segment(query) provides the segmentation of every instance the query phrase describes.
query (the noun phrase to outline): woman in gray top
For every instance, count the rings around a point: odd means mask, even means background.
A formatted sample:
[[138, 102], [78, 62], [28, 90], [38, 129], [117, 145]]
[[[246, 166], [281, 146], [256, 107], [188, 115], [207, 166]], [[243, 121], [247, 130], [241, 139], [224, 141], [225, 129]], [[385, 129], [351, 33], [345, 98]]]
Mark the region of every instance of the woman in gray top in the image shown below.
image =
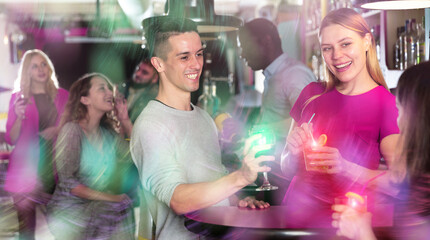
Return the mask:
[[56, 148], [56, 164], [59, 180], [53, 196], [48, 205], [48, 222], [54, 236], [58, 239], [133, 239], [135, 226], [132, 211], [132, 202], [121, 186], [122, 179], [117, 179], [118, 174], [117, 170], [119, 165], [131, 160], [128, 149], [128, 143], [120, 136], [124, 133], [130, 135], [132, 126], [128, 116], [126, 103], [122, 100], [114, 102], [114, 97], [109, 80], [102, 74], [94, 73], [85, 75], [75, 82], [70, 89], [70, 96], [61, 123], [62, 127], [58, 137]]

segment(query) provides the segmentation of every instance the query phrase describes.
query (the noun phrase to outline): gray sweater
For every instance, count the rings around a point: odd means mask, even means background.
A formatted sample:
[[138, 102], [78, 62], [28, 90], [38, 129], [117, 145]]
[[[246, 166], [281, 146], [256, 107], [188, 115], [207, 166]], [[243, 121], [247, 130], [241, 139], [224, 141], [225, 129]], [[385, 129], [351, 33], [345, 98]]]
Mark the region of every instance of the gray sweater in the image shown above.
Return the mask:
[[[134, 162], [138, 168], [142, 184], [145, 192], [144, 196], [151, 214], [156, 224], [156, 239], [197, 239], [198, 236], [188, 231], [184, 226], [184, 216], [176, 214], [170, 207], [170, 201], [176, 187], [181, 184], [213, 181], [227, 174], [225, 167], [221, 164], [221, 153], [215, 124], [209, 115], [201, 109], [192, 105], [193, 111], [185, 111], [177, 110], [153, 100], [148, 105], [142, 112], [134, 124], [131, 140], [131, 151]], [[227, 199], [218, 204], [228, 205]]]

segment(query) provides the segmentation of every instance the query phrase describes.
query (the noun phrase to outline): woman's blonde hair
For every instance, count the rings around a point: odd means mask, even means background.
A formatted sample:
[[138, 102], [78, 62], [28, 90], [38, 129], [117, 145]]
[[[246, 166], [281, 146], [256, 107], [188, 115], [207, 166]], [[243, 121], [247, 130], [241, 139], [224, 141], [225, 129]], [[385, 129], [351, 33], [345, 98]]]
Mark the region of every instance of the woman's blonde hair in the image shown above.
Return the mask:
[[[372, 34], [368, 25], [362, 16], [358, 13], [352, 9], [346, 8], [342, 8], [329, 12], [322, 21], [319, 31], [319, 38], [323, 30], [323, 29], [334, 24], [337, 24], [342, 26], [357, 33], [364, 38], [367, 33], [371, 36], [371, 45], [366, 53], [366, 67], [371, 77], [377, 84], [382, 86], [389, 90], [387, 85], [384, 79], [377, 57], [376, 50], [376, 45], [375, 40]], [[309, 99], [306, 103], [306, 105], [313, 100], [332, 89], [340, 82], [330, 71], [326, 65], [325, 70], [325, 78], [329, 80], [325, 83], [325, 89], [323, 93], [314, 96]]]
[[14, 92], [20, 92], [27, 98], [31, 97], [32, 93], [31, 92], [31, 83], [32, 85], [30, 73], [31, 63], [32, 58], [38, 55], [45, 59], [47, 63], [49, 70], [49, 79], [46, 84], [45, 88], [46, 92], [51, 98], [53, 100], [55, 99], [58, 91], [59, 84], [56, 76], [54, 67], [49, 57], [42, 51], [37, 49], [32, 49], [34, 50], [29, 50], [25, 52], [22, 59], [20, 67], [19, 66], [18, 76], [15, 82]]

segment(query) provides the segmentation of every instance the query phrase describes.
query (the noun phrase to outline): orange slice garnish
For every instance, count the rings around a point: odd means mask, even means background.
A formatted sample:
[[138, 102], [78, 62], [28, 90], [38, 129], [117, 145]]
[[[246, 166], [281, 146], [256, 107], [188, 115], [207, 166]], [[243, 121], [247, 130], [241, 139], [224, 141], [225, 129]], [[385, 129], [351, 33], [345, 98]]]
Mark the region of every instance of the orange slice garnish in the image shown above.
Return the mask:
[[345, 195], [346, 197], [354, 199], [361, 204], [364, 204], [364, 198], [360, 195], [356, 193], [352, 192], [347, 192]]
[[223, 129], [223, 125], [225, 120], [229, 118], [231, 118], [230, 114], [226, 113], [222, 113], [218, 114], [215, 118], [214, 121], [219, 132], [220, 130], [220, 133]]
[[318, 139], [318, 141], [317, 141], [320, 146], [324, 146], [326, 144], [327, 140], [327, 135], [325, 134], [321, 134]]

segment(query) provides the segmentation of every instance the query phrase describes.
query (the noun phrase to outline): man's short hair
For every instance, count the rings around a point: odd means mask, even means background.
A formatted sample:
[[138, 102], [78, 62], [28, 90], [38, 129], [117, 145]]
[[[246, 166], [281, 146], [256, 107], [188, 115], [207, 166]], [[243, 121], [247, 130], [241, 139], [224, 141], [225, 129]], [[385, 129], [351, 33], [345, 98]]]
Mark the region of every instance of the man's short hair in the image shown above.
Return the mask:
[[170, 46], [166, 44], [168, 39], [172, 36], [187, 32], [191, 32], [193, 31], [197, 33], [197, 24], [193, 21], [189, 19], [185, 18], [174, 17], [168, 16], [158, 16], [145, 19], [141, 22], [145, 33], [146, 47], [149, 52], [149, 57], [156, 56], [166, 60], [168, 50]]
[[272, 44], [276, 45], [277, 46], [281, 46], [281, 41], [279, 33], [276, 26], [270, 21], [264, 18], [257, 18], [255, 19], [245, 23], [243, 27], [240, 27], [239, 31], [242, 33], [246, 33], [247, 35], [252, 36], [258, 38], [266, 36], [270, 36], [272, 40]]

